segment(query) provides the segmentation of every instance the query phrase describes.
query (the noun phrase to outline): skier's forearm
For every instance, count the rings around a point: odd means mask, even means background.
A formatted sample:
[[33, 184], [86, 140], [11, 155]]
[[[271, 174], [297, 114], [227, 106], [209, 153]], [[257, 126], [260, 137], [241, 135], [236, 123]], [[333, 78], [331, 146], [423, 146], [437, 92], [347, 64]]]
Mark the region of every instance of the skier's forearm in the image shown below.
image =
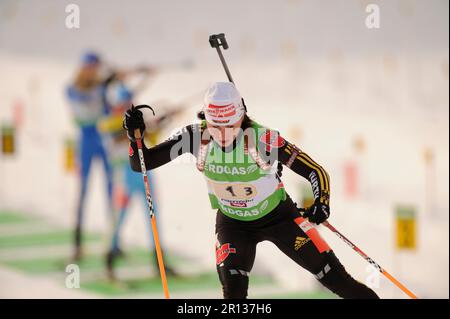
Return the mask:
[[111, 72], [103, 81], [102, 85], [106, 87], [107, 86], [108, 86], [114, 82], [116, 79], [117, 81], [117, 74], [115, 72]]
[[315, 199], [324, 204], [329, 205], [330, 185], [329, 176], [325, 169], [310, 158], [307, 154], [303, 152], [294, 145], [286, 141], [286, 143], [279, 151], [278, 157], [280, 162], [291, 169], [291, 170], [305, 178], [311, 183], [313, 194]]
[[[151, 148], [147, 148], [143, 142], [144, 159], [147, 170], [155, 169], [175, 159], [181, 155], [188, 152], [192, 154], [196, 154], [196, 150], [198, 150], [198, 145], [196, 145], [196, 140], [192, 131], [192, 126], [187, 126], [169, 139]], [[140, 161], [136, 142], [130, 141], [130, 164], [133, 171], [141, 172]]]
[[[180, 153], [174, 153], [178, 156], [171, 158], [171, 150], [174, 145], [174, 141], [167, 141], [150, 148], [147, 148], [143, 142], [143, 149], [145, 165], [148, 171], [159, 167], [166, 164], [180, 155]], [[135, 171], [140, 172], [141, 170], [140, 161], [138, 151], [137, 142], [130, 142], [130, 145], [133, 151], [130, 151], [130, 162], [131, 168]]]

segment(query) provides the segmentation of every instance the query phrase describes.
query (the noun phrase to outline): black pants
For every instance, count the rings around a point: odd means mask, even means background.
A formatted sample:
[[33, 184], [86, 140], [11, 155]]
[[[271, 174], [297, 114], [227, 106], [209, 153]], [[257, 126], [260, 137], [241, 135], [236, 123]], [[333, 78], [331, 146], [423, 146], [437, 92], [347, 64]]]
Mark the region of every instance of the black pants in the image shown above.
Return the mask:
[[232, 219], [218, 211], [216, 219], [216, 259], [217, 269], [223, 289], [224, 298], [242, 299], [247, 297], [249, 277], [255, 258], [257, 244], [262, 241], [267, 240], [272, 242], [286, 255], [299, 265], [315, 276], [323, 285], [342, 298], [363, 298], [367, 299], [378, 298], [374, 291], [351, 277], [319, 234], [309, 223], [301, 217], [296, 206], [289, 197], [274, 210], [259, 220], [246, 222]]

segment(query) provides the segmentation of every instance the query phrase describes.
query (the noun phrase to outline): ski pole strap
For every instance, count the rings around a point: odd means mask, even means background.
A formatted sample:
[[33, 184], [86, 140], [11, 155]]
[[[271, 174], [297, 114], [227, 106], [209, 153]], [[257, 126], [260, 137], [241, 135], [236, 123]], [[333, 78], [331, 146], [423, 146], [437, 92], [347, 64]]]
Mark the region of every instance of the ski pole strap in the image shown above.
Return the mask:
[[137, 110], [147, 108], [151, 110], [154, 116], [155, 116], [155, 112], [153, 108], [152, 107], [148, 105], [143, 104], [141, 105], [136, 106], [132, 105], [132, 109]]

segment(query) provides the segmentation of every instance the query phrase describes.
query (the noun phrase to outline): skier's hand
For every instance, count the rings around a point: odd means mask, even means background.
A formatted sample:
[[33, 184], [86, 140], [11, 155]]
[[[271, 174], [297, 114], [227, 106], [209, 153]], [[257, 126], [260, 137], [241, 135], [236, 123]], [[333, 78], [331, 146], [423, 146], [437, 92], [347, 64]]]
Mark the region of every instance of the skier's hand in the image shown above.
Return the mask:
[[134, 130], [139, 129], [142, 137], [146, 127], [144, 121], [143, 117], [143, 113], [138, 108], [133, 105], [132, 106], [132, 107], [126, 111], [124, 116], [123, 123], [123, 128], [128, 131], [127, 132], [128, 137], [131, 141], [135, 141]]
[[328, 219], [330, 214], [330, 209], [328, 205], [320, 203], [321, 202], [317, 201], [310, 207], [309, 207], [303, 215], [304, 218], [308, 218], [310, 222], [312, 222], [318, 225], [322, 223]]

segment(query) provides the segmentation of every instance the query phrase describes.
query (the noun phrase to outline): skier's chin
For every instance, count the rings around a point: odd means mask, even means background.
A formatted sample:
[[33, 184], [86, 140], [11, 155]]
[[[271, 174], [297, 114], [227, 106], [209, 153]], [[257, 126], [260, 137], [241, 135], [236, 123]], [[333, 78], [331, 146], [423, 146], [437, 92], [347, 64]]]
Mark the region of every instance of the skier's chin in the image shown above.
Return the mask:
[[219, 145], [223, 147], [227, 147], [231, 145], [233, 142], [233, 140], [216, 140]]

